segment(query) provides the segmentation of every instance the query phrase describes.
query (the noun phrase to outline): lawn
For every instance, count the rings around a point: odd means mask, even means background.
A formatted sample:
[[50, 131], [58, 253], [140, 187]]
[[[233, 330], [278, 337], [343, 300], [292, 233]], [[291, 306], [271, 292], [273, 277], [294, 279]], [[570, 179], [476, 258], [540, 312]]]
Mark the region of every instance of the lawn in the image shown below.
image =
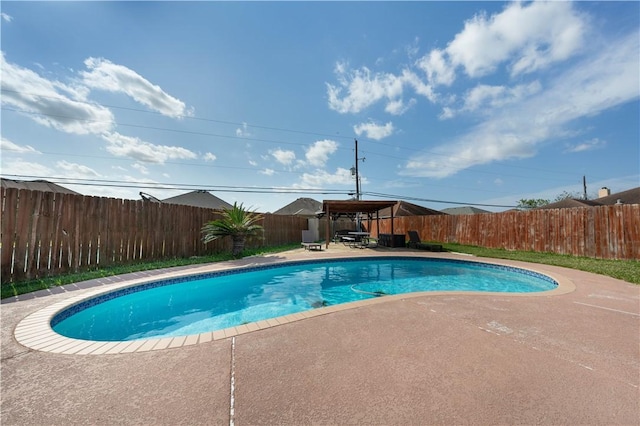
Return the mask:
[[503, 249], [485, 248], [474, 246], [470, 246], [455, 244], [442, 244], [447, 251], [464, 253], [484, 257], [514, 260], [565, 267], [584, 271], [608, 276], [626, 281], [631, 283], [640, 284], [640, 261], [636, 260], [620, 260], [598, 259], [550, 253], [526, 251], [508, 251]]

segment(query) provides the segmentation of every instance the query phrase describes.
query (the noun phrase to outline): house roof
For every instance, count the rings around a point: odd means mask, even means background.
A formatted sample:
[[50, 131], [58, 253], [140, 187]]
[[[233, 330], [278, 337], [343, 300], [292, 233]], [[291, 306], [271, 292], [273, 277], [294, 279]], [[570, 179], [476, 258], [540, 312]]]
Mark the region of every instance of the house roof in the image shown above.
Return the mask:
[[462, 215], [477, 214], [492, 213], [492, 212], [482, 209], [471, 206], [465, 206], [461, 207], [456, 207], [448, 208], [441, 210], [441, 212], [452, 215]]
[[618, 203], [618, 201], [623, 204], [640, 204], [640, 187], [637, 187], [593, 200], [570, 199], [566, 199], [539, 207], [538, 209], [574, 208], [577, 207], [589, 207], [607, 205], [613, 205]]
[[273, 212], [273, 214], [284, 215], [307, 216], [316, 216], [318, 211], [322, 210], [323, 203], [319, 201], [309, 198], [298, 198], [298, 199], [287, 205]]
[[555, 209], [566, 208], [589, 207], [598, 206], [602, 204], [592, 200], [585, 200], [568, 198], [559, 201], [541, 206], [535, 209]]
[[625, 191], [620, 192], [596, 199], [595, 201], [603, 205], [611, 205], [616, 204], [619, 199], [621, 203], [626, 204], [640, 204], [640, 187], [636, 187]]
[[197, 190], [191, 192], [162, 200], [162, 203], [169, 204], [184, 205], [196, 207], [216, 209], [225, 209], [232, 208], [232, 205], [204, 190]]
[[[437, 215], [447, 214], [445, 213], [431, 209], [411, 203], [404, 201], [397, 201], [393, 207], [393, 217], [406, 216], [414, 216]], [[380, 218], [387, 217], [391, 217], [391, 212], [390, 207], [381, 210], [378, 214]]]
[[82, 194], [48, 181], [44, 180], [24, 181], [1, 178], [1, 186], [4, 188], [13, 188], [36, 191], [49, 192], [61, 193], [77, 195], [82, 195]]

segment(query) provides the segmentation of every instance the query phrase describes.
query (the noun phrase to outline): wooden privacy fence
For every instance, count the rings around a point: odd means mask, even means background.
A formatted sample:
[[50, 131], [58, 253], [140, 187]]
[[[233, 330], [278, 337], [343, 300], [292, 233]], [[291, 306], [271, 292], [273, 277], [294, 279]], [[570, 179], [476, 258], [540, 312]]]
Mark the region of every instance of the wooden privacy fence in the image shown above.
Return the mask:
[[[561, 209], [545, 209], [526, 211], [512, 211], [501, 213], [469, 215], [444, 215], [397, 217], [394, 224], [394, 233], [406, 235], [408, 230], [417, 230], [422, 240], [455, 243], [510, 250], [536, 251], [606, 259], [640, 259], [640, 204]], [[390, 233], [390, 219], [380, 219], [380, 233]], [[374, 219], [371, 223], [371, 233], [377, 235], [376, 223]]]
[[[219, 214], [210, 209], [142, 201], [23, 190], [12, 188], [2, 188], [2, 231], [0, 248], [2, 283], [34, 278], [59, 275], [71, 271], [78, 271], [141, 260], [148, 261], [206, 255], [231, 249], [231, 242], [223, 239], [204, 244], [201, 239], [201, 227], [205, 222], [218, 218]], [[261, 224], [264, 228], [264, 234], [247, 240], [246, 247], [251, 248], [300, 242], [302, 230], [307, 229], [307, 220], [299, 217], [265, 214]]]

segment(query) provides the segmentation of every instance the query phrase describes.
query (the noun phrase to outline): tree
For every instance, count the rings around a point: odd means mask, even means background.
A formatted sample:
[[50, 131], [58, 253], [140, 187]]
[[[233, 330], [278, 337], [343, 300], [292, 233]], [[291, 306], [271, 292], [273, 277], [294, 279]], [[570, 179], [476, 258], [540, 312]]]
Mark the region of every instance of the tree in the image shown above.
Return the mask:
[[547, 199], [522, 199], [518, 201], [517, 209], [531, 209], [543, 206], [548, 204], [551, 202]]
[[578, 191], [573, 192], [563, 191], [562, 193], [557, 196], [554, 200], [554, 202], [558, 202], [567, 199], [583, 199], [583, 194]]
[[245, 209], [242, 204], [235, 203], [230, 209], [223, 209], [222, 218], [205, 223], [201, 230], [203, 237], [203, 242], [207, 243], [216, 239], [231, 236], [233, 243], [233, 247], [232, 252], [233, 256], [238, 256], [243, 250], [247, 236], [252, 236], [263, 230], [263, 227], [256, 223], [264, 218], [262, 214]]

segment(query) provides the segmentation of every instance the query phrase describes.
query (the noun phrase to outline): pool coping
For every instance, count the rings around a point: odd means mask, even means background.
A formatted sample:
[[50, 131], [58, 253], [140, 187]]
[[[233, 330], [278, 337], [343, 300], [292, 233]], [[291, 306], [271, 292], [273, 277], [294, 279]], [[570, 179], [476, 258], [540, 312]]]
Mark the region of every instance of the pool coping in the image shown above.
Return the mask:
[[[15, 328], [14, 335], [18, 343], [31, 349], [44, 352], [72, 355], [95, 355], [120, 354], [152, 351], [182, 347], [231, 338], [240, 335], [333, 313], [377, 304], [428, 296], [457, 295], [477, 295], [515, 297], [545, 297], [561, 295], [575, 291], [576, 285], [569, 279], [559, 274], [535, 270], [530, 264], [522, 265], [511, 262], [449, 253], [436, 255], [405, 251], [395, 254], [370, 252], [348, 257], [352, 259], [372, 257], [413, 257], [446, 259], [488, 264], [520, 269], [549, 277], [557, 283], [557, 288], [547, 291], [523, 293], [453, 291], [421, 292], [392, 295], [319, 308], [219, 330], [192, 335], [125, 341], [92, 341], [69, 338], [56, 333], [50, 326], [51, 320], [62, 310], [97, 296], [129, 287], [156, 281], [170, 280], [186, 276], [234, 270], [252, 269], [261, 265], [281, 265], [309, 261], [318, 257], [307, 258], [293, 257], [269, 263], [253, 262], [229, 262], [224, 265], [216, 264], [189, 269], [171, 270], [161, 274], [128, 280], [105, 287], [94, 289], [58, 302], [34, 312], [21, 320]], [[345, 259], [345, 256], [335, 255], [322, 256], [323, 260]]]

